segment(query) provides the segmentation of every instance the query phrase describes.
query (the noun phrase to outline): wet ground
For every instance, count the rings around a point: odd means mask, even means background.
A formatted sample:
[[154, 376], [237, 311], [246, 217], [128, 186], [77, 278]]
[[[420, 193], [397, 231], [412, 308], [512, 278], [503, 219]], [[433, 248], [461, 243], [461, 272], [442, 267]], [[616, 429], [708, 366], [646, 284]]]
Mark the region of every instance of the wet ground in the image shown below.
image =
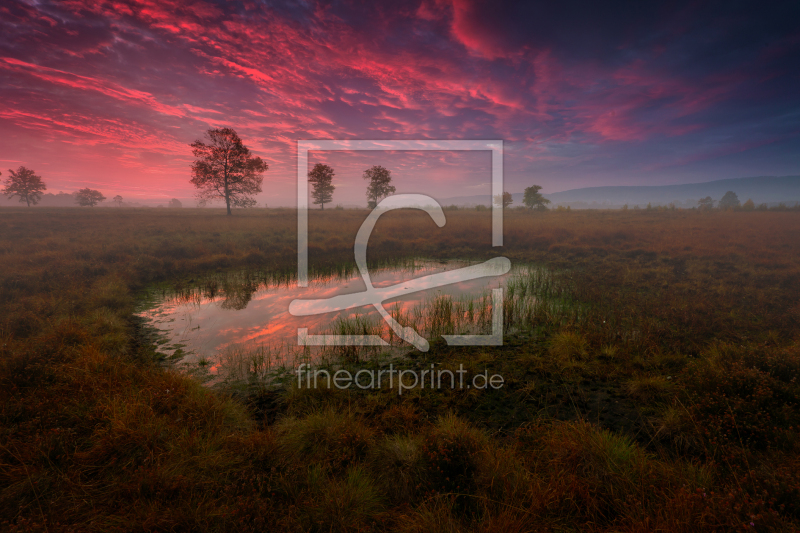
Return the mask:
[[[336, 311], [310, 316], [293, 316], [289, 311], [290, 302], [297, 300], [329, 298], [340, 295], [364, 292], [366, 284], [356, 272], [348, 275], [312, 279], [309, 287], [299, 287], [296, 282], [256, 282], [248, 275], [232, 276], [221, 281], [202, 281], [193, 286], [172, 290], [151, 291], [146, 303], [136, 316], [143, 320], [159, 352], [172, 359], [188, 363], [209, 359], [212, 373], [215, 369], [216, 357], [227, 350], [238, 348], [243, 350], [266, 349], [272, 354], [283, 355], [291, 365], [291, 356], [304, 351], [298, 344], [298, 329], [307, 328], [309, 335], [331, 333], [339, 323], [346, 321], [375, 324], [382, 329], [381, 336], [389, 340], [388, 330], [379, 313], [371, 306]], [[456, 301], [490, 299], [491, 289], [503, 286], [512, 277], [526, 270], [526, 266], [512, 266], [511, 272], [457, 283], [449, 282], [435, 288], [404, 295], [384, 302], [384, 307], [392, 314], [408, 315], [438, 297], [449, 297]], [[446, 279], [448, 274], [476, 262], [417, 260], [400, 267], [378, 269], [370, 273], [375, 288], [402, 287], [404, 282], [436, 274]]]

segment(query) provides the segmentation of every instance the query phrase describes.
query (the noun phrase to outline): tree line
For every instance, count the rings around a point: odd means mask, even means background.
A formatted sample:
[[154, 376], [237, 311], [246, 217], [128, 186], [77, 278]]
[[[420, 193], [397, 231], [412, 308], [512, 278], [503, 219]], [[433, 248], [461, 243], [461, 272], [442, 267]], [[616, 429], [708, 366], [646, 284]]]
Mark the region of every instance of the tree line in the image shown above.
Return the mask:
[[[718, 204], [718, 208], [723, 210], [736, 208], [741, 206], [738, 196], [734, 191], [727, 191], [719, 201]], [[701, 209], [714, 209], [714, 201], [711, 196], [708, 196], [698, 201], [698, 207]], [[754, 202], [750, 199], [744, 204], [748, 208], [755, 208]]]
[[[43, 194], [47, 189], [46, 185], [41, 176], [24, 166], [20, 166], [16, 171], [9, 169], [9, 176], [4, 182], [4, 187], [0, 192], [10, 199], [18, 197], [20, 203], [24, 203], [29, 207], [38, 204]], [[90, 188], [84, 188], [74, 193], [75, 202], [80, 206], [93, 207], [107, 198], [101, 192]], [[113, 199], [121, 202], [122, 196], [118, 196]]]
[[[250, 207], [255, 205], [254, 195], [262, 191], [263, 174], [269, 167], [259, 157], [253, 156], [236, 132], [232, 128], [208, 129], [203, 140], [198, 140], [191, 144], [193, 155], [197, 158], [191, 167], [192, 177], [190, 181], [198, 190], [197, 195], [202, 205], [213, 200], [224, 200], [228, 216], [232, 207]], [[391, 171], [378, 164], [364, 170], [362, 177], [368, 181], [366, 192], [367, 206], [374, 209], [382, 199], [397, 192], [392, 180]], [[317, 163], [308, 174], [308, 183], [312, 186], [311, 195], [313, 203], [324, 210], [324, 205], [331, 203], [336, 188], [333, 184], [334, 170], [329, 164]], [[550, 202], [539, 193], [541, 186], [534, 185], [525, 189], [523, 202], [529, 209], [546, 210]], [[511, 194], [505, 191], [495, 202], [505, 208], [513, 202]]]
[[[231, 209], [251, 207], [256, 203], [254, 196], [262, 191], [263, 174], [269, 167], [259, 157], [252, 155], [236, 132], [230, 128], [207, 129], [204, 140], [198, 140], [191, 144], [193, 155], [197, 158], [191, 168], [191, 182], [198, 191], [197, 196], [201, 204], [215, 200], [221, 200], [225, 203], [227, 214], [231, 214]], [[334, 169], [326, 164], [318, 162], [308, 174], [308, 182], [312, 188], [311, 195], [314, 205], [319, 205], [322, 210], [325, 204], [331, 203], [336, 188], [333, 184]], [[374, 208], [382, 199], [397, 191], [392, 184], [391, 171], [377, 164], [364, 171], [363, 177], [369, 181], [366, 194], [369, 208]]]
[[[228, 216], [234, 208], [245, 208], [256, 206], [255, 194], [262, 192], [263, 173], [270, 168], [261, 158], [253, 155], [233, 129], [229, 128], [208, 129], [205, 134], [205, 141], [198, 140], [191, 144], [193, 155], [197, 158], [191, 166], [191, 182], [197, 190], [198, 205], [203, 206], [209, 201], [224, 200]], [[11, 198], [17, 197], [29, 207], [38, 204], [46, 188], [44, 180], [32, 170], [21, 165], [16, 171], [10, 170], [1, 193]], [[368, 208], [375, 208], [380, 201], [396, 191], [390, 170], [377, 164], [364, 171], [362, 177], [368, 181], [366, 192]], [[331, 204], [336, 187], [333, 183], [334, 169], [327, 164], [317, 163], [308, 174], [308, 183], [312, 186], [311, 196], [314, 204], [324, 209], [325, 204]], [[522, 203], [530, 210], [545, 211], [550, 201], [540, 193], [542, 186], [532, 185], [524, 190]], [[87, 187], [74, 192], [75, 202], [80, 206], [94, 207], [107, 199], [101, 192]], [[719, 209], [757, 209], [751, 198], [742, 206], [735, 192], [728, 190], [716, 204]], [[494, 204], [505, 209], [513, 203], [513, 196], [507, 191], [493, 198]], [[697, 201], [700, 209], [714, 209], [715, 200], [708, 196]], [[169, 203], [168, 207], [182, 207], [181, 201], [173, 198]], [[124, 200], [120, 194], [111, 199], [119, 207]], [[757, 208], [766, 207], [764, 203]]]
[[[539, 192], [543, 187], [539, 185], [533, 185], [524, 189], [523, 198], [523, 205], [529, 209], [539, 211], [544, 211], [548, 210], [547, 205], [551, 203], [549, 199], [547, 199]], [[513, 202], [513, 197], [511, 193], [504, 191], [501, 195], [494, 196], [494, 203], [504, 209], [508, 208]]]
[[[40, 202], [47, 187], [41, 176], [24, 166], [20, 166], [16, 171], [9, 169], [9, 176], [3, 181], [0, 177], [0, 182], [5, 186], [0, 190], [0, 194], [6, 195], [10, 199], [18, 197], [20, 203], [24, 203], [29, 207], [36, 205]], [[72, 193], [76, 205], [84, 207], [94, 207], [107, 199], [100, 191], [86, 187]], [[116, 195], [111, 200], [116, 206], [121, 207], [123, 203], [122, 195]], [[169, 202], [168, 207], [182, 207], [181, 201], [174, 198]]]
[[[190, 145], [196, 159], [192, 165], [190, 182], [197, 190], [198, 205], [203, 206], [209, 201], [220, 200], [224, 201], [228, 216], [232, 214], [232, 208], [245, 208], [256, 206], [255, 194], [262, 192], [263, 174], [269, 167], [261, 158], [253, 155], [232, 128], [216, 128], [205, 131], [205, 140], [197, 140]], [[11, 198], [18, 197], [20, 202], [30, 206], [38, 204], [47, 187], [42, 178], [31, 169], [21, 166], [16, 171], [10, 170], [1, 193]], [[396, 192], [391, 171], [378, 164], [364, 170], [362, 177], [367, 181], [366, 196], [368, 208], [375, 208], [381, 200]], [[336, 188], [333, 184], [334, 169], [326, 164], [318, 162], [308, 174], [308, 181], [312, 188], [311, 195], [314, 204], [324, 209], [325, 204], [331, 203]], [[73, 193], [76, 205], [94, 207], [107, 199], [101, 192], [87, 187]], [[523, 203], [531, 209], [546, 210], [549, 201], [540, 194], [541, 186], [534, 185], [525, 189]], [[495, 201], [505, 209], [513, 202], [511, 194], [506, 191]], [[115, 195], [111, 201], [119, 207], [123, 204], [122, 195]], [[182, 203], [174, 198], [169, 202], [168, 207], [182, 207]]]

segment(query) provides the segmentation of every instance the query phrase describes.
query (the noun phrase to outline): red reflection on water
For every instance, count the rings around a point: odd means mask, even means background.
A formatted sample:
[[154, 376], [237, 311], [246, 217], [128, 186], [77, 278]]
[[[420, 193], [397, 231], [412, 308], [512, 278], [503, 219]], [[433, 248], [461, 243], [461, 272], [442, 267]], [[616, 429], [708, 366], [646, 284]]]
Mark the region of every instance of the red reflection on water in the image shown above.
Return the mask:
[[[358, 316], [370, 320], [382, 327], [384, 339], [389, 340], [389, 331], [379, 314], [372, 306], [309, 316], [293, 316], [288, 311], [290, 302], [296, 299], [322, 299], [337, 295], [365, 291], [365, 284], [358, 274], [347, 278], [314, 279], [310, 287], [298, 287], [294, 282], [256, 290], [243, 309], [225, 308], [226, 295], [222, 293], [210, 298], [196, 292], [186, 295], [165, 298], [154, 308], [140, 314], [162, 331], [170, 344], [182, 344], [184, 351], [193, 353], [195, 357], [212, 357], [229, 348], [237, 346], [266, 347], [274, 354], [302, 351], [297, 342], [297, 328], [307, 328], [310, 335], [334, 333], [331, 328], [337, 321]], [[471, 294], [477, 297], [504, 283], [508, 275], [457, 283], [410, 294], [384, 302], [385, 308], [391, 313], [407, 314], [415, 308], [438, 296], [458, 297]], [[376, 270], [370, 273], [374, 287], [389, 287], [421, 276], [453, 270], [466, 266], [465, 262], [423, 262], [412, 268]]]

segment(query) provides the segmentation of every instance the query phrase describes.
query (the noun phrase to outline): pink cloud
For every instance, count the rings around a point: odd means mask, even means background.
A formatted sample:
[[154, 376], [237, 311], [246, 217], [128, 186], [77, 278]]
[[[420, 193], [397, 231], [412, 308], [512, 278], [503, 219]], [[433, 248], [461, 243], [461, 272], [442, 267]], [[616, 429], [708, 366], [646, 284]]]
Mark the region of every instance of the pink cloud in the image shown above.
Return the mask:
[[[513, 47], [481, 17], [483, 5], [469, 0], [425, 0], [408, 13], [383, 13], [373, 19], [369, 35], [321, 3], [298, 20], [246, 3], [243, 13], [205, 2], [139, 0], [88, 2], [69, 0], [59, 4], [77, 23], [87, 16], [107, 22], [109, 35], [71, 50], [68, 41], [59, 59], [43, 44], [38, 51], [0, 58], [0, 74], [12, 80], [17, 91], [0, 106], [0, 119], [50, 143], [65, 145], [65, 153], [86, 155], [74, 147], [104, 147], [97, 157], [110, 157], [131, 178], [152, 168], [189, 193], [184, 164], [191, 156], [187, 145], [209, 127], [233, 126], [271, 166], [268, 179], [286, 183], [292, 179], [294, 142], [299, 138], [480, 138], [495, 137], [531, 143], [529, 156], [539, 160], [559, 160], [552, 153], [536, 148], [544, 143], [641, 143], [654, 138], [681, 136], [707, 127], [697, 116], [729, 98], [736, 85], [749, 78], [744, 71], [719, 72], [689, 79], [658, 69], [652, 60], [665, 54], [668, 45], [656, 44], [646, 53], [611, 67], [588, 61], [566, 63], [554, 48]], [[413, 43], [398, 49], [387, 36], [397, 22], [422, 25], [421, 33], [443, 30], [442, 53]], [[24, 7], [43, 29], [62, 24], [42, 7]], [[143, 152], [169, 155], [181, 164], [156, 164], [141, 158]], [[783, 42], [764, 54], [776, 54], [793, 43]], [[64, 163], [78, 175], [82, 160]]]

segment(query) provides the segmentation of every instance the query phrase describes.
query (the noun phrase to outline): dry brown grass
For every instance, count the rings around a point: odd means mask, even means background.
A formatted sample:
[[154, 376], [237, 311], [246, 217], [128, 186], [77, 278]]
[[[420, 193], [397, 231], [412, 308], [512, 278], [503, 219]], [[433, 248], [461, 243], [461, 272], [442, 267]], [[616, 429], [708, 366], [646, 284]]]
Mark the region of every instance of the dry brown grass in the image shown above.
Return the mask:
[[[491, 248], [489, 212], [448, 210], [448, 224], [440, 230], [422, 215], [393, 213], [382, 218], [370, 242], [370, 259], [376, 263], [411, 256], [480, 258], [498, 254], [547, 266], [583, 309], [580, 314], [533, 317], [531, 338], [494, 350], [436, 352], [447, 365], [495, 365], [512, 378], [504, 392], [408, 394], [292, 390], [264, 398], [279, 411], [278, 421], [257, 422], [243, 404], [154, 363], [152, 347], [139, 343], [131, 316], [139, 289], [158, 282], [187, 283], [209, 273], [247, 268], [288, 276], [296, 269], [295, 217], [291, 210], [255, 210], [226, 217], [219, 210], [151, 210], [3, 209], [0, 216], [0, 521], [8, 531], [364, 531], [368, 530], [449, 531], [589, 530], [594, 531], [718, 531], [795, 529], [800, 521], [797, 441], [800, 356], [800, 214], [793, 212], [714, 212], [668, 211], [506, 213], [504, 249]], [[656, 427], [653, 435], [629, 435], [580, 420], [558, 421], [536, 413], [536, 402], [564, 378], [567, 386], [610, 387], [633, 396]], [[334, 272], [352, 263], [352, 240], [367, 211], [327, 211], [310, 215], [310, 258], [315, 272]], [[551, 353], [579, 364], [566, 379], [551, 362]], [[513, 401], [514, 415], [501, 415]]]

